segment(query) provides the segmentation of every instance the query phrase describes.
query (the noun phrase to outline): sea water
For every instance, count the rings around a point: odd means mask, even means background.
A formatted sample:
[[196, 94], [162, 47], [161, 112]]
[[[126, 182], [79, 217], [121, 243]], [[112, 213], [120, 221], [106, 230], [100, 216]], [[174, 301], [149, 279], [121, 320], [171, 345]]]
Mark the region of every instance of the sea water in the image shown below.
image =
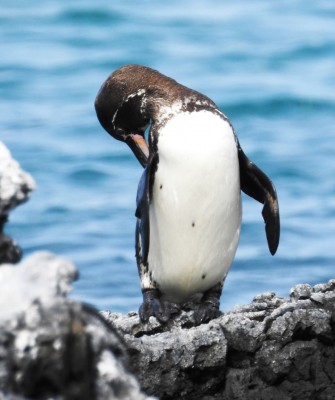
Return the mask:
[[281, 218], [281, 240], [277, 254], [273, 258], [268, 251], [261, 212], [262, 205], [243, 195], [243, 222], [241, 238], [235, 261], [227, 278], [221, 301], [223, 310], [251, 301], [256, 294], [273, 290], [279, 295], [288, 295], [290, 287], [298, 283], [316, 284], [335, 277], [335, 3], [331, 0], [312, 2], [284, 0], [280, 2], [248, 1], [174, 0], [162, 3], [151, 0], [106, 2], [101, 0], [71, 2], [64, 0], [23, 2], [18, 0], [0, 0], [0, 137], [25, 169], [33, 175], [38, 186], [28, 203], [15, 209], [5, 230], [22, 245], [26, 256], [36, 251], [49, 250], [74, 261], [81, 273], [71, 295], [102, 309], [123, 312], [137, 309], [142, 299], [134, 255], [135, 199], [141, 167], [127, 146], [114, 140], [101, 127], [94, 112], [94, 99], [101, 84], [113, 70], [127, 63], [147, 65], [210, 97], [231, 120], [245, 152], [275, 183], [279, 199]]

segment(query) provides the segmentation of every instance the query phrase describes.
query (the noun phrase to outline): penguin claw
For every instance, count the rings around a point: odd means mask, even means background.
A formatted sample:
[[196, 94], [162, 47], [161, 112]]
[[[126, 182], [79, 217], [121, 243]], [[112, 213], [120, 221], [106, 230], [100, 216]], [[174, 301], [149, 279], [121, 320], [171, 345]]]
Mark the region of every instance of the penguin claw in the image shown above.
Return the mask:
[[170, 310], [166, 307], [164, 307], [164, 303], [162, 302], [158, 299], [151, 299], [153, 300], [145, 301], [143, 302], [139, 309], [139, 314], [140, 320], [144, 323], [148, 322], [149, 318], [152, 316], [156, 317], [158, 321], [162, 323], [166, 323], [170, 318]]
[[219, 306], [210, 302], [203, 302], [199, 307], [194, 313], [194, 321], [196, 325], [199, 325], [203, 323], [207, 323], [211, 320], [216, 318], [220, 315]]
[[142, 323], [148, 322], [149, 318], [152, 316], [156, 317], [159, 322], [163, 323], [167, 323], [170, 318], [171, 314], [173, 311], [169, 305], [169, 303], [161, 301], [158, 297], [158, 290], [149, 290], [143, 293], [143, 302], [139, 309], [139, 316]]
[[139, 316], [142, 323], [146, 323], [153, 314], [151, 307], [151, 302], [143, 302], [140, 307], [139, 310]]
[[222, 290], [223, 285], [223, 281], [215, 285], [204, 293], [202, 300], [197, 310], [195, 310], [193, 315], [195, 324], [198, 325], [209, 322], [209, 321], [218, 317], [221, 315], [220, 309], [220, 298]]

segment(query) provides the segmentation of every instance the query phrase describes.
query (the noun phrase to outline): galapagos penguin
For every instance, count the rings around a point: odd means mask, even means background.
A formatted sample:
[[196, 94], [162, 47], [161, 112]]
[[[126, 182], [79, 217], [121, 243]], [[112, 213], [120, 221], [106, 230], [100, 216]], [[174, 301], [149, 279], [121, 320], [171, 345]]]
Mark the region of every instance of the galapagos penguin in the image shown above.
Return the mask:
[[[136, 257], [141, 283], [143, 302], [139, 310], [140, 319], [144, 322], [153, 316], [163, 323], [168, 321], [175, 304], [183, 303], [196, 294], [200, 294], [201, 302], [195, 314], [196, 323], [206, 322], [218, 315], [219, 306], [223, 283], [235, 256], [240, 234], [241, 218], [241, 190], [263, 204], [262, 214], [264, 219], [269, 252], [274, 255], [279, 244], [280, 228], [278, 200], [274, 185], [266, 175], [245, 155], [229, 120], [208, 97], [179, 83], [148, 67], [137, 65], [126, 65], [113, 72], [102, 85], [95, 100], [95, 107], [98, 119], [105, 130], [116, 139], [125, 142], [131, 149], [144, 169], [137, 191]], [[148, 125], [150, 128], [147, 145], [144, 135]]]

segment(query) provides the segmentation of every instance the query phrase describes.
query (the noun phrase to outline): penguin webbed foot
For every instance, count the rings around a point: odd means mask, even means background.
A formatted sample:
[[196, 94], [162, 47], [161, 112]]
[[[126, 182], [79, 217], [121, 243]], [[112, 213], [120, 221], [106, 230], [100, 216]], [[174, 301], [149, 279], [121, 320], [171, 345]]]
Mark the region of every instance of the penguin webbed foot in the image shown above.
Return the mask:
[[207, 323], [213, 319], [218, 318], [221, 314], [219, 309], [220, 305], [220, 298], [222, 290], [223, 285], [221, 283], [216, 285], [212, 288], [205, 292], [201, 302], [198, 308], [194, 312], [194, 319], [195, 325], [199, 325], [203, 323]]
[[172, 303], [160, 300], [160, 292], [156, 289], [152, 289], [143, 291], [143, 302], [139, 309], [139, 316], [142, 323], [146, 323], [152, 315], [154, 317], [161, 323], [164, 324], [168, 322], [172, 314], [177, 313], [180, 309], [177, 304]]
[[199, 325], [203, 323], [207, 323], [213, 319], [217, 318], [220, 314], [219, 307], [216, 305], [209, 302], [205, 302], [201, 304], [200, 304], [199, 308], [194, 312], [194, 319], [195, 325]]

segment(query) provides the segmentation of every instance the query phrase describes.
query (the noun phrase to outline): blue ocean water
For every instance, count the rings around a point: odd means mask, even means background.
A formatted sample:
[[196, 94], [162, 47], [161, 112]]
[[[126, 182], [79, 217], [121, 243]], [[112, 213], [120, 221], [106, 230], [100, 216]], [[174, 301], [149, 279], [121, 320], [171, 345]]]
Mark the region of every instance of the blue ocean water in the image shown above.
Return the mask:
[[17, 239], [27, 255], [38, 250], [49, 250], [74, 261], [80, 272], [80, 279], [76, 284], [72, 295], [103, 309], [124, 312], [138, 309], [141, 297], [134, 255], [135, 195], [142, 169], [128, 148], [109, 137], [101, 128], [96, 118], [93, 103], [98, 89], [109, 73], [124, 64], [133, 63], [147, 65], [212, 98], [232, 121], [245, 153], [272, 178], [277, 188], [280, 204], [282, 232], [278, 253], [272, 258], [267, 248], [260, 204], [245, 196], [242, 235], [235, 261], [227, 279], [222, 297], [222, 309], [227, 310], [234, 305], [248, 302], [257, 294], [264, 291], [273, 291], [286, 296], [291, 286], [304, 282], [313, 284], [335, 278], [335, 25], [335, 5], [333, 0], [264, 2], [259, 0], [230, 2], [174, 0], [164, 3], [151, 0], [106, 2], [102, 0], [71, 2], [65, 0], [21, 2], [0, 0], [0, 136], [23, 167], [33, 175], [38, 185], [29, 202], [12, 213], [7, 232]]

